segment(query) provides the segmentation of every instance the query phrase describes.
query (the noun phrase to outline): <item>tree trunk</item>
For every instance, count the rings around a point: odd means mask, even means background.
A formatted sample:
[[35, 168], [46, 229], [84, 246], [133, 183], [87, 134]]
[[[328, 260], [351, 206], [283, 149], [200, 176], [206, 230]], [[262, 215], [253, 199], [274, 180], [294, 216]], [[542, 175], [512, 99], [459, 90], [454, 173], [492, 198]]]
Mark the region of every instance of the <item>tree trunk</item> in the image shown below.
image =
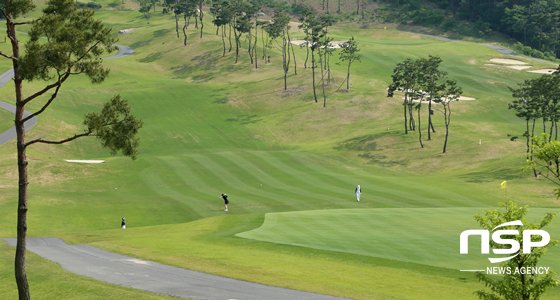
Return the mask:
[[27, 204], [27, 164], [25, 142], [25, 135], [23, 119], [24, 119], [24, 107], [22, 89], [22, 79], [19, 73], [19, 65], [18, 60], [20, 56], [19, 43], [11, 14], [8, 14], [6, 20], [7, 30], [7, 34], [11, 39], [12, 48], [14, 60], [12, 60], [14, 72], [14, 78], [16, 97], [16, 106], [15, 123], [17, 138], [18, 179], [17, 234], [17, 242], [14, 267], [19, 299], [22, 300], [30, 300], [30, 294], [28, 282], [25, 269], [26, 255], [27, 214], [28, 209]]
[[311, 52], [312, 64], [312, 69], [313, 85], [313, 89], [314, 99], [316, 103], [318, 102], [316, 92], [315, 74], [315, 65], [314, 56], [314, 52], [313, 48]]
[[407, 110], [407, 93], [405, 93], [405, 97], [403, 105], [404, 109], [404, 124], [405, 134], [408, 134], [408, 127]]
[[225, 41], [225, 34], [226, 36], [225, 30], [225, 26], [222, 26], [222, 34], [223, 50], [223, 57], [225, 57], [226, 46]]
[[309, 56], [309, 42], [308, 38], [309, 40], [309, 36], [310, 35], [306, 34], [306, 42], [305, 42], [307, 54], [306, 55], [306, 59], [304, 63], [304, 68], [307, 68], [307, 64]]
[[[184, 43], [185, 47], [187, 44], [187, 36], [186, 29], [188, 26], [189, 22], [187, 20], [187, 16], [185, 15], [184, 17], [185, 23], [183, 27], [184, 41]], [[189, 19], [190, 21], [190, 18]]]
[[175, 14], [176, 28], [176, 30], [177, 38], [181, 37], [179, 36], [178, 27], [178, 16], [179, 15]]
[[411, 131], [415, 131], [415, 126], [416, 126], [413, 113], [413, 103], [412, 99], [409, 98], [408, 108], [409, 114], [410, 125], [410, 129]]
[[291, 44], [291, 39], [289, 33], [289, 31], [287, 31], [288, 42], [289, 48], [293, 49], [292, 50], [292, 54], [294, 61], [294, 75], [297, 75], [297, 65], [295, 53], [293, 46], [292, 42]]
[[257, 45], [258, 39], [258, 28], [255, 24], [255, 40], [253, 49], [254, 53], [255, 63], [255, 69], [259, 68], [258, 67], [258, 61], [257, 63], [258, 57]]
[[347, 87], [348, 91], [350, 89], [350, 85], [349, 81], [350, 73], [351, 60], [349, 60], [349, 62], [347, 70]]
[[252, 37], [252, 33], [249, 29], [248, 36], [248, 56], [249, 54], [251, 64], [255, 63], [254, 62], [253, 59], [252, 44], [253, 46]]
[[240, 33], [238, 36], [237, 31], [234, 27], [234, 34], [236, 46], [236, 54], [235, 63], [237, 63], [238, 62], [240, 41]]
[[202, 38], [203, 34], [203, 29], [204, 25], [203, 22], [203, 17], [204, 15], [202, 11], [202, 2], [200, 2], [200, 10], [199, 15], [201, 27], [200, 25], [200, 38]]
[[[318, 48], [321, 68], [321, 76], [322, 90], [324, 101], [324, 107], [326, 107], [326, 95], [325, 91], [324, 74], [324, 70], [323, 68], [322, 57], [327, 54], [326, 53], [325, 51], [322, 55], [320, 48]], [[326, 48], [325, 49], [326, 51]]]
[[[444, 108], [444, 119], [446, 128], [446, 132], [444, 144], [443, 149], [443, 153], [446, 153], [446, 146], [447, 146], [449, 130], [450, 116], [448, 116], [447, 111], [447, 105], [449, 105], [449, 101], [446, 105], [442, 101], [442, 104]], [[451, 113], [451, 111], [448, 112]]]
[[[419, 138], [419, 142], [422, 148], [423, 148], [423, 145], [421, 137], [421, 123], [420, 112], [421, 110], [419, 105], [418, 110], [417, 108], [418, 114], [418, 125], [419, 129], [418, 127]], [[422, 103], [418, 104], [420, 105]]]
[[[534, 137], [534, 132], [535, 128], [536, 118], [533, 118], [533, 121], [531, 135], [531, 145], [532, 147], [533, 143], [532, 137]], [[536, 176], [537, 178], [537, 174], [536, 170], [533, 170], [535, 178]], [[531, 162], [533, 160], [532, 155], [530, 157]], [[532, 154], [533, 152], [531, 148], [530, 153]]]
[[232, 27], [230, 22], [229, 27], [229, 48], [228, 52], [231, 52], [232, 50], [232, 46], [231, 37]]
[[435, 130], [434, 130], [431, 117], [432, 113], [431, 107], [432, 101], [432, 100], [430, 97], [428, 104], [428, 110], [429, 120], [428, 136], [428, 140], [431, 140], [430, 128], [433, 131], [431, 132], [435, 132]]
[[551, 142], [553, 129], [554, 125], [554, 121], [551, 121], [550, 131], [549, 138], [549, 143]]
[[265, 60], [265, 64], [267, 63], [266, 52], [266, 48], [264, 36], [264, 29], [265, 28], [261, 27], [261, 35], [263, 46], [263, 59]]
[[529, 153], [530, 149], [530, 141], [531, 137], [529, 133], [529, 123], [530, 119], [528, 118], [526, 118], [526, 126], [527, 130], [526, 133], [527, 141], [526, 139], [527, 151], [525, 152]]
[[285, 30], [284, 32], [283, 30], [282, 43], [283, 64], [284, 80], [285, 90], [287, 90], [287, 79], [288, 65], [289, 63], [287, 59], [287, 54], [289, 53], [289, 49], [287, 49], [287, 38], [285, 34]]

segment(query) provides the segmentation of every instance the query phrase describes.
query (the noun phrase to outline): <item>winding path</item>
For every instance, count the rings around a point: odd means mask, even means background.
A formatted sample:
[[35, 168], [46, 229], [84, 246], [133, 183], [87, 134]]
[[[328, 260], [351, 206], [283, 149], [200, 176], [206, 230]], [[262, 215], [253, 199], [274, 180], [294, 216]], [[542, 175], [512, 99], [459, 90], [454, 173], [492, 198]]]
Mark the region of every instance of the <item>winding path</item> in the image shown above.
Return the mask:
[[[105, 59], [111, 59], [122, 58], [130, 55], [134, 53], [133, 49], [126, 46], [116, 45], [119, 50], [117, 54], [104, 58]], [[0, 146], [13, 139], [17, 137], [15, 126], [6, 131], [0, 134]], [[1, 75], [0, 76], [0, 88], [4, 87], [14, 76], [14, 71], [15, 70], [11, 69]], [[14, 114], [16, 113], [16, 107], [13, 105], [6, 102], [0, 101], [0, 108], [8, 111]], [[25, 123], [25, 130], [26, 132], [33, 128], [38, 122], [38, 118], [34, 117]], [[24, 114], [24, 118], [32, 114], [32, 113], [25, 111]]]
[[[228, 278], [184, 269], [113, 253], [89, 245], [69, 245], [57, 238], [47, 237], [43, 238], [27, 238], [27, 249], [45, 258], [61, 265], [64, 269], [74, 273], [110, 283], [134, 288], [154, 293], [194, 299], [223, 300], [232, 299], [255, 300], [340, 300], [344, 298], [293, 290]], [[15, 246], [17, 239], [1, 239], [7, 242], [9, 246]]]

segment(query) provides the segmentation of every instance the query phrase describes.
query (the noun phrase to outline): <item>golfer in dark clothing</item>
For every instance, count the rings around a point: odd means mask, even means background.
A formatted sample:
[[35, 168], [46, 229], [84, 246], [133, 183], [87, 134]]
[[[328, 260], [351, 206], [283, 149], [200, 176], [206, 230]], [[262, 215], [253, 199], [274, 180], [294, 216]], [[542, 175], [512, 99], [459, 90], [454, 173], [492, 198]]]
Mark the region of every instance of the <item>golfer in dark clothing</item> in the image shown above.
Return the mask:
[[122, 219], [121, 225], [122, 229], [126, 229], [125, 218], [124, 216]]
[[221, 196], [223, 199], [225, 203], [225, 211], [228, 211], [228, 206], [229, 202], [227, 196], [227, 194], [222, 194]]

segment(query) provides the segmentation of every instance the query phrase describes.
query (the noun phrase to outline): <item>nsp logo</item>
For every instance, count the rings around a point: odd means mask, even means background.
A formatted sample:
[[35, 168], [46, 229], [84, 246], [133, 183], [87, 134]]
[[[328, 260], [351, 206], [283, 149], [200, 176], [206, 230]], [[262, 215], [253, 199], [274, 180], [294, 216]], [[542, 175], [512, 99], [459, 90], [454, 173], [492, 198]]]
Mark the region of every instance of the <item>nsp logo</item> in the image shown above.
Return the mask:
[[[508, 235], [520, 235], [519, 231], [510, 229], [506, 230], [495, 230], [498, 228], [508, 226], [523, 226], [523, 223], [519, 220], [507, 222], [497, 226], [493, 230], [492, 239], [495, 243], [505, 245], [511, 245], [511, 248], [507, 249], [493, 249], [494, 254], [515, 254], [515, 255], [503, 258], [488, 258], [491, 263], [496, 263], [509, 260], [520, 254], [520, 245], [518, 241], [514, 239], [505, 239], [501, 236]], [[523, 253], [526, 254], [531, 253], [531, 248], [546, 246], [550, 241], [550, 235], [545, 230], [523, 230]], [[481, 235], [481, 254], [489, 254], [489, 230], [464, 230], [460, 236], [460, 254], [468, 254], [468, 237], [472, 235]], [[539, 235], [543, 238], [539, 241], [532, 242], [532, 236]]]

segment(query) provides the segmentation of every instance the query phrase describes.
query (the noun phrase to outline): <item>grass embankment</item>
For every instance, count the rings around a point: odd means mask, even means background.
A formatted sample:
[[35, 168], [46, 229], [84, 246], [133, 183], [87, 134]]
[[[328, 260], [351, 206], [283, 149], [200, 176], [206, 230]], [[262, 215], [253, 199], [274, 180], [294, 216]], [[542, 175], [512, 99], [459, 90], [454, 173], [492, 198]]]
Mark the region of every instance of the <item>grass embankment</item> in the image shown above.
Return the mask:
[[[28, 149], [30, 184], [29, 236], [62, 236], [73, 242], [87, 243], [119, 252], [207, 272], [287, 287], [365, 299], [380, 297], [403, 299], [475, 299], [471, 292], [482, 287], [467, 273], [402, 261], [269, 243], [238, 238], [233, 235], [260, 227], [265, 213], [327, 209], [473, 207], [490, 207], [504, 198], [498, 184], [507, 178], [510, 200], [539, 207], [557, 207], [551, 185], [518, 170], [523, 166], [524, 142], [510, 142], [507, 134], [522, 134], [525, 124], [506, 108], [511, 96], [507, 87], [539, 75], [495, 66], [483, 66], [490, 58], [504, 57], [490, 48], [470, 43], [450, 43], [390, 30], [376, 29], [360, 30], [351, 25], [338, 25], [330, 30], [337, 41], [354, 35], [361, 45], [362, 62], [353, 65], [351, 81], [356, 92], [338, 93], [329, 88], [326, 108], [312, 99], [310, 70], [301, 68], [306, 49], [296, 49], [299, 73], [288, 77], [289, 90], [284, 92], [278, 50], [268, 50], [273, 60], [256, 70], [248, 62], [246, 50], [241, 51], [240, 63], [234, 64], [233, 52], [221, 57], [221, 43], [207, 17], [202, 40], [191, 23], [188, 46], [175, 36], [173, 17], [154, 14], [148, 26], [137, 11], [100, 11], [98, 15], [115, 30], [138, 27], [133, 33], [119, 36], [119, 44], [134, 47], [136, 55], [103, 63], [113, 70], [103, 85], [91, 85], [83, 78], [69, 79], [57, 102], [40, 117], [39, 124], [28, 135], [28, 140], [40, 137], [51, 139], [63, 138], [81, 131], [83, 114], [100, 109], [102, 103], [117, 93], [130, 101], [134, 113], [146, 122], [141, 132], [141, 153], [136, 163], [122, 157], [111, 158], [92, 137], [61, 146], [34, 145]], [[454, 103], [448, 154], [441, 155], [443, 123], [436, 110], [433, 123], [438, 132], [420, 149], [416, 133], [403, 134], [401, 98], [385, 98], [394, 65], [409, 57], [425, 57], [429, 54], [442, 56], [442, 68], [464, 88], [465, 94], [478, 100]], [[0, 237], [15, 237], [16, 188], [15, 141], [0, 146], [0, 211]], [[82, 165], [65, 163], [62, 159], [87, 159], [106, 158], [106, 164]], [[226, 217], [219, 195], [224, 192], [230, 195], [231, 208]], [[331, 63], [339, 86], [346, 68], [335, 66], [336, 55]], [[358, 183], [364, 189], [363, 202], [357, 203], [352, 192]], [[391, 223], [379, 223], [378, 231], [399, 230]], [[456, 219], [450, 216], [441, 219], [441, 228], [450, 227]], [[25, 86], [25, 93], [32, 93], [42, 86], [36, 82]], [[116, 231], [123, 216], [127, 217], [129, 229]], [[0, 100], [11, 101], [10, 92], [1, 92]], [[463, 219], [470, 220], [465, 229], [472, 227], [471, 210]], [[38, 109], [43, 103], [30, 103], [29, 110]], [[294, 32], [294, 37], [302, 38], [304, 34]], [[417, 238], [431, 240], [426, 235]]]

